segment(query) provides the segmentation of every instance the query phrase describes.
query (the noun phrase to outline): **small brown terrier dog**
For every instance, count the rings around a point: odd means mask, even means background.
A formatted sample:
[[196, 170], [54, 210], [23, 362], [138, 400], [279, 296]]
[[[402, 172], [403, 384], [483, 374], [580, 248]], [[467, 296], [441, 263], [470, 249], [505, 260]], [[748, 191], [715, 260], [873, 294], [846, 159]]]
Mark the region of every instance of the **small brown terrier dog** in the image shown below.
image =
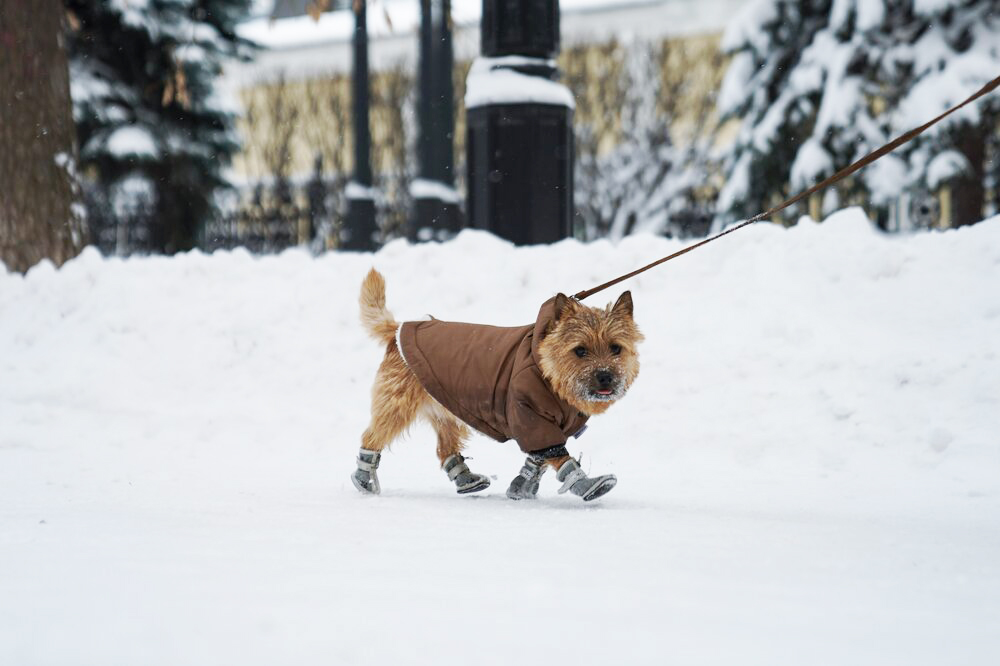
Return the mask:
[[615, 475], [588, 477], [564, 448], [569, 436], [579, 437], [589, 416], [600, 414], [624, 396], [639, 372], [637, 345], [643, 338], [634, 321], [631, 294], [625, 291], [613, 305], [594, 309], [560, 293], [543, 304], [534, 324], [518, 327], [499, 327], [436, 320], [397, 323], [385, 305], [385, 281], [373, 268], [362, 284], [360, 300], [362, 322], [372, 336], [386, 345], [385, 355], [377, 373], [372, 392], [371, 423], [365, 431], [352, 480], [359, 491], [378, 494], [380, 489], [376, 472], [382, 451], [420, 416], [426, 419], [437, 433], [437, 458], [461, 495], [489, 487], [488, 477], [470, 472], [461, 453], [473, 429], [500, 441], [515, 439], [528, 457], [506, 493], [512, 499], [531, 499], [536, 496], [540, 480], [548, 465], [556, 471], [561, 493], [569, 491], [587, 501], [600, 497], [616, 485]]

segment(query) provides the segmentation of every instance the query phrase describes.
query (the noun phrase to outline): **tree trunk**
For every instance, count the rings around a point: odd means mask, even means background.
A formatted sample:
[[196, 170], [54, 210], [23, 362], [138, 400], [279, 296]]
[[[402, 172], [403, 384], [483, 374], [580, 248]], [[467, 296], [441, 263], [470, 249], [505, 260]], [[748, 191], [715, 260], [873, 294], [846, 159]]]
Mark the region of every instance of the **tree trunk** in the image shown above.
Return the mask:
[[964, 125], [959, 131], [956, 147], [967, 159], [971, 167], [971, 173], [963, 174], [956, 178], [953, 186], [952, 227], [973, 224], [983, 219], [983, 212], [985, 200], [985, 144], [987, 139], [986, 122], [978, 125]]
[[79, 206], [73, 205], [77, 190], [74, 177], [76, 161], [75, 136], [69, 86], [68, 62], [62, 30], [63, 4], [58, 0], [0, 0], [0, 261], [11, 270], [23, 272], [46, 257], [59, 265], [79, 253], [85, 242], [84, 229]]

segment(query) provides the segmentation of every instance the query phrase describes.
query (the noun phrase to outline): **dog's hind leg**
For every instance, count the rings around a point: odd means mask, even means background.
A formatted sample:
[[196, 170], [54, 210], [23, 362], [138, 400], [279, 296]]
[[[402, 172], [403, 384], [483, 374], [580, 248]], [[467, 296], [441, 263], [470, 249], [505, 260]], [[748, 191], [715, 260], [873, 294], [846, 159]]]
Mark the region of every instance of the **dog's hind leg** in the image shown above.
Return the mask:
[[461, 453], [470, 434], [469, 428], [438, 404], [432, 401], [428, 405], [425, 413], [437, 435], [437, 454], [443, 470], [455, 484], [458, 494], [466, 494], [481, 491], [491, 485], [488, 477], [470, 471]]
[[395, 346], [395, 342], [390, 342], [377, 374], [372, 392], [371, 423], [362, 435], [362, 443], [357, 460], [357, 468], [351, 478], [354, 485], [362, 492], [378, 494], [380, 489], [376, 471], [380, 462], [381, 452], [409, 427], [416, 417], [419, 409], [431, 399], [406, 365]]
[[430, 423], [437, 436], [437, 454], [441, 464], [452, 455], [461, 453], [470, 434], [470, 429], [435, 401], [429, 401], [422, 413]]

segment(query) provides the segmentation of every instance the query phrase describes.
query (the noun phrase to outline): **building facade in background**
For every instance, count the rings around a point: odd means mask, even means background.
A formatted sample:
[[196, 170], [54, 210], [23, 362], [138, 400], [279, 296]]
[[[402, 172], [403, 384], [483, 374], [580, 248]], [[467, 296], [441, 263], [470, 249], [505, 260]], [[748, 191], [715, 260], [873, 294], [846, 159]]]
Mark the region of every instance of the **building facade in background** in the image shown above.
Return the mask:
[[[562, 0], [561, 5], [561, 46], [557, 65], [576, 102], [574, 121], [576, 163], [574, 232], [577, 238], [619, 237], [639, 231], [676, 236], [700, 236], [727, 220], [717, 204], [732, 182], [724, 182], [727, 162], [739, 146], [742, 116], [720, 122], [718, 103], [732, 57], [723, 53], [723, 33], [744, 30], [754, 22], [738, 17], [784, 5], [736, 0]], [[257, 17], [241, 26], [240, 34], [264, 47], [254, 61], [230, 65], [224, 78], [229, 97], [243, 110], [239, 126], [243, 144], [229, 175], [239, 191], [232, 204], [233, 213], [217, 231], [218, 244], [248, 244], [255, 249], [310, 242], [317, 249], [335, 247], [344, 209], [343, 192], [351, 165], [350, 85], [352, 15], [343, 3], [306, 0], [261, 1]], [[379, 223], [383, 241], [404, 236], [411, 205], [409, 187], [416, 175], [416, 96], [419, 2], [388, 0], [369, 8], [372, 152]], [[787, 211], [776, 222], [792, 224], [805, 213], [819, 220], [832, 206], [862, 205], [881, 228], [887, 231], [952, 227], [957, 196], [952, 183], [944, 181], [935, 189], [909, 188], [876, 201], [870, 193], [830, 189]], [[479, 53], [481, 0], [452, 1], [455, 64], [453, 76], [455, 114], [454, 153], [458, 192], [465, 193], [465, 83], [472, 60]], [[786, 179], [778, 191], [761, 196], [784, 198], [804, 188]], [[834, 21], [833, 5], [818, 4], [812, 11], [824, 21]], [[989, 190], [985, 214], [995, 207], [995, 187]], [[886, 107], [875, 95], [872, 108]], [[782, 139], [782, 146], [794, 146], [794, 139]], [[794, 40], [786, 40], [783, 48], [794, 49]]]
[[[575, 119], [578, 159], [576, 236], [583, 238], [629, 233], [640, 223], [669, 234], [679, 212], [703, 231], [717, 184], [707, 172], [697, 183], [608, 183], [609, 174], [616, 171], [661, 172], [667, 146], [670, 170], [679, 177], [682, 165], [705, 160], [713, 144], [726, 138], [715, 123], [714, 98], [726, 66], [717, 46], [727, 19], [745, 0], [562, 0], [561, 49], [558, 65], [577, 101]], [[344, 208], [343, 190], [351, 165], [350, 86], [352, 15], [334, 4], [316, 20], [311, 1], [283, 0], [242, 26], [239, 33], [264, 47], [253, 62], [231, 64], [224, 79], [227, 93], [244, 111], [239, 127], [244, 143], [230, 174], [239, 191], [235, 219], [215, 231], [218, 239], [249, 233], [251, 245], [266, 246], [270, 236], [277, 242], [311, 242], [318, 247], [331, 247]], [[419, 3], [390, 1], [368, 8], [371, 74], [372, 164], [375, 172], [379, 223], [385, 240], [403, 235], [410, 210], [409, 184], [415, 176], [417, 41]], [[455, 106], [454, 150], [458, 190], [464, 193], [465, 81], [473, 58], [479, 53], [481, 0], [459, 0], [452, 3]], [[664, 187], [685, 200], [683, 212], [651, 202]]]

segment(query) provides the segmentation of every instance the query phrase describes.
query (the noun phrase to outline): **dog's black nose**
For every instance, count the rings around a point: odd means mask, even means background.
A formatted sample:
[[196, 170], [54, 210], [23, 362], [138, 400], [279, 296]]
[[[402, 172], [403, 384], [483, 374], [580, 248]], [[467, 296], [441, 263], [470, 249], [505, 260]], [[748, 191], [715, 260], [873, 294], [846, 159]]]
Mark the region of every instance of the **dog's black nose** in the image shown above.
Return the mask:
[[595, 378], [600, 388], [607, 388], [611, 386], [614, 377], [612, 373], [608, 371], [604, 370], [600, 370], [595, 373]]

